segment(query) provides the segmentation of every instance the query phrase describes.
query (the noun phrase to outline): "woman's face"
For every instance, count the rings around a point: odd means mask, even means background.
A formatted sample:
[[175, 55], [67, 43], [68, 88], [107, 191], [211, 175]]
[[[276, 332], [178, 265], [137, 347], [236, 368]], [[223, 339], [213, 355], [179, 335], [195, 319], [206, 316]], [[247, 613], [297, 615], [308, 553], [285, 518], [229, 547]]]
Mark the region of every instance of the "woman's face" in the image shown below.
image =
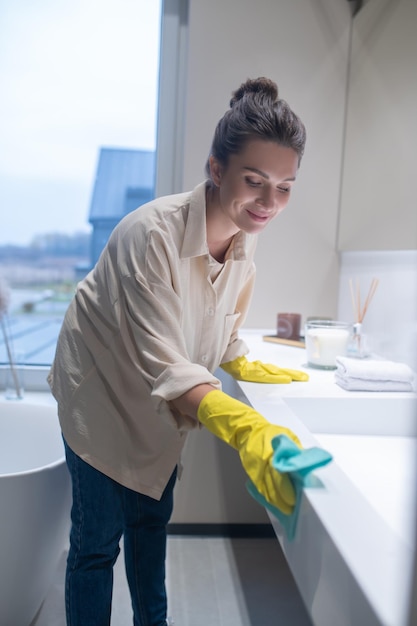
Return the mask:
[[212, 179], [218, 189], [217, 197], [223, 217], [231, 221], [237, 229], [253, 234], [262, 231], [268, 223], [286, 207], [289, 200], [292, 186], [296, 178], [298, 167], [298, 155], [292, 148], [284, 147], [272, 141], [254, 139], [248, 142], [245, 148], [241, 153], [230, 156], [228, 166], [223, 168], [214, 157], [210, 157], [210, 164]]

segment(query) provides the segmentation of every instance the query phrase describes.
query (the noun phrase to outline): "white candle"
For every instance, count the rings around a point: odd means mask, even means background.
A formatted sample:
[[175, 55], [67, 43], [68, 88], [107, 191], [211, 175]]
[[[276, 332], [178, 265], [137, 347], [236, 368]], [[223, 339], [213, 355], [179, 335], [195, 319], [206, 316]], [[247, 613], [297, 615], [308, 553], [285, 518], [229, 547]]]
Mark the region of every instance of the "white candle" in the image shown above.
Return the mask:
[[332, 368], [336, 368], [336, 356], [346, 356], [349, 337], [349, 330], [344, 328], [334, 328], [319, 327], [307, 329], [305, 337], [308, 363], [317, 367]]

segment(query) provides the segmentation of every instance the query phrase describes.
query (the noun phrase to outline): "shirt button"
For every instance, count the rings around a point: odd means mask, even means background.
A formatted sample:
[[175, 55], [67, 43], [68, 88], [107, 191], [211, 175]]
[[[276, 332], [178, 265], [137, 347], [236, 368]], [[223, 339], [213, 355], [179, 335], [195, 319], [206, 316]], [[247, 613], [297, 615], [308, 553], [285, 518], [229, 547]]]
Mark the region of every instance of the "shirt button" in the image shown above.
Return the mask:
[[208, 359], [207, 355], [203, 355], [201, 358], [201, 360], [203, 363], [207, 362], [207, 358]]
[[207, 314], [209, 316], [213, 316], [214, 314], [214, 310], [211, 306], [209, 309], [208, 307]]

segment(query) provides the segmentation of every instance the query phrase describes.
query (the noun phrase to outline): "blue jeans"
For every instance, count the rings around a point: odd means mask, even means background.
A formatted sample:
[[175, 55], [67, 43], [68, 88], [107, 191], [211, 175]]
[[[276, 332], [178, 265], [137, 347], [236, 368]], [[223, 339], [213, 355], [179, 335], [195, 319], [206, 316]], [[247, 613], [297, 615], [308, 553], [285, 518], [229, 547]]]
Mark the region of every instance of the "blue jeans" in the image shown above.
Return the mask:
[[73, 499], [71, 517], [70, 547], [67, 562], [65, 595], [67, 626], [110, 626], [113, 582], [113, 567], [120, 552], [119, 543], [123, 534], [126, 573], [132, 602], [134, 626], [166, 626], [167, 602], [165, 584], [166, 526], [171, 516], [173, 505], [173, 491], [176, 479], [176, 469], [173, 473], [160, 501], [151, 498], [124, 487], [92, 467], [75, 454], [64, 441], [68, 468], [72, 479]]

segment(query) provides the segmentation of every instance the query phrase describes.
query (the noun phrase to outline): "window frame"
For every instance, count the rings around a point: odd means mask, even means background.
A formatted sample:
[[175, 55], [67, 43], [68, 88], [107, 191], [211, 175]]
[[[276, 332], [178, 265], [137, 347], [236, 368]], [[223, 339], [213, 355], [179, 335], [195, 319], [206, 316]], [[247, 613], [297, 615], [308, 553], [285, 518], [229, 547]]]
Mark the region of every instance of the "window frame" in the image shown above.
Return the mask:
[[[156, 142], [156, 170], [155, 195], [159, 196], [179, 192], [182, 186], [183, 169], [184, 123], [188, 26], [189, 0], [162, 0], [161, 16], [160, 56], [159, 69]], [[51, 365], [40, 365], [38, 366], [26, 366], [24, 373], [24, 384], [25, 392], [42, 392], [49, 391], [47, 377]], [[9, 368], [8, 364], [0, 364], [0, 388], [4, 389], [6, 384], [6, 373]]]

